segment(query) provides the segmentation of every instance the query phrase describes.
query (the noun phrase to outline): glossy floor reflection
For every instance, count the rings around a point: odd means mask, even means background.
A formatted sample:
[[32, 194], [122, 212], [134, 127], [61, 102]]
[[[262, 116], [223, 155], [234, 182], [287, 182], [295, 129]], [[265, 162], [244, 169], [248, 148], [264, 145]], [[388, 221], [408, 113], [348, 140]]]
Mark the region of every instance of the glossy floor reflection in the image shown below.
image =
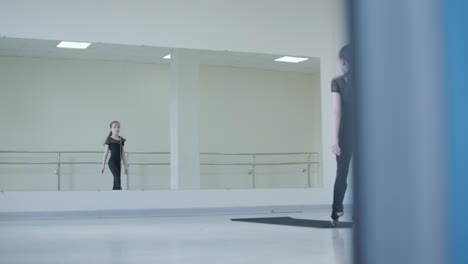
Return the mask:
[[306, 213], [265, 215], [264, 214], [176, 217], [116, 218], [41, 220], [0, 220], [0, 263], [172, 263], [247, 263], [273, 263], [344, 264], [351, 263], [352, 243], [352, 229], [321, 229], [237, 222], [231, 222], [230, 218], [280, 216], [288, 216], [307, 219], [327, 219], [329, 212], [312, 212]]

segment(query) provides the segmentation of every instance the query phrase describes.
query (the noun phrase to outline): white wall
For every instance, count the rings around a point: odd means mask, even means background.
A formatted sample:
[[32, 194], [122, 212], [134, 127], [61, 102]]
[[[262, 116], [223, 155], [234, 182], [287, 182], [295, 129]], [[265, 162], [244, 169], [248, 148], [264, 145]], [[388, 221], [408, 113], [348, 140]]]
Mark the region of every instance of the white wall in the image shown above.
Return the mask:
[[0, 197], [0, 213], [5, 212], [68, 211], [84, 211], [130, 209], [160, 209], [213, 208], [240, 207], [275, 206], [306, 205], [320, 206], [324, 203], [320, 201], [321, 192], [312, 192], [308, 189], [274, 189], [258, 189], [254, 190], [169, 190], [147, 191], [99, 191], [49, 192], [4, 192]]
[[303, 152], [320, 150], [320, 86], [318, 74], [299, 73], [231, 67], [209, 66], [203, 66], [201, 72], [201, 143], [203, 147], [203, 152], [212, 152], [222, 150], [229, 152], [286, 152], [290, 151]]
[[[2, 82], [0, 105], [0, 122], [7, 125], [1, 132], [4, 140], [2, 150], [77, 151], [101, 150], [108, 131], [108, 123], [113, 119], [121, 120], [123, 136], [128, 138], [126, 151], [138, 151], [167, 152], [169, 148], [169, 99], [168, 66], [158, 65], [30, 58], [0, 58], [0, 78]], [[317, 76], [308, 74], [216, 66], [203, 66], [201, 70], [200, 92], [201, 104], [201, 148], [203, 152], [320, 152], [320, 91]], [[57, 186], [54, 165], [5, 165], [0, 167], [0, 184], [3, 190], [55, 190]], [[61, 190], [106, 190], [110, 189], [111, 177], [108, 169], [104, 177], [99, 172], [99, 165], [61, 165]], [[250, 167], [232, 167], [204, 166], [202, 172], [202, 188], [251, 188]], [[262, 167], [257, 169], [257, 188], [307, 187], [307, 174], [301, 170], [307, 166]], [[169, 166], [131, 166], [130, 189], [169, 189]], [[21, 154], [14, 155], [2, 154], [2, 161], [56, 162], [56, 154]], [[86, 162], [100, 162], [103, 156], [99, 154], [62, 154], [61, 161]], [[131, 154], [131, 162], [169, 162], [169, 156], [149, 156]], [[290, 161], [306, 161], [306, 155], [291, 157], [258, 157], [257, 162]], [[203, 162], [251, 162], [226, 156], [221, 160], [206, 156]], [[317, 168], [312, 167], [313, 186], [320, 184], [320, 175]]]
[[[129, 150], [146, 151], [169, 148], [168, 115], [168, 67], [155, 65], [118, 63], [98, 61], [13, 58], [0, 57], [2, 124], [9, 124], [1, 130], [4, 141], [1, 149], [23, 149], [42, 150], [46, 149], [69, 150], [96, 150], [102, 146], [108, 134], [110, 121], [117, 119], [121, 121], [121, 134], [129, 139]], [[130, 135], [139, 135], [142, 137], [134, 137]]]
[[324, 187], [313, 192], [314, 202], [331, 203], [331, 196], [336, 165], [334, 158], [330, 151], [331, 139], [331, 125], [330, 121], [331, 97], [329, 91], [330, 80], [338, 74], [336, 66], [336, 55], [341, 44], [345, 41], [343, 37], [342, 0], [295, 0], [291, 1], [273, 0], [242, 0], [218, 1], [214, 0], [188, 1], [181, 0], [139, 1], [130, 6], [127, 1], [81, 1], [79, 5], [71, 1], [45, 0], [47, 1], [9, 0], [3, 2], [4, 15], [0, 17], [0, 36], [46, 39], [62, 39], [123, 44], [131, 44], [215, 50], [297, 55], [316, 57], [321, 58], [321, 88], [322, 140]]
[[259, 53], [302, 55], [317, 57], [324, 56], [324, 51], [334, 51], [334, 45], [330, 46], [335, 33], [336, 11], [336, 2], [342, 0], [291, 0], [286, 2], [282, 0], [200, 0], [196, 1], [186, 0], [139, 0], [130, 2], [123, 0], [83, 0], [78, 3], [70, 0], [46, 0], [42, 1], [26, 0], [4, 0], [1, 5], [4, 13], [0, 18], [0, 35], [11, 37], [46, 39], [54, 40], [63, 39], [120, 44], [147, 45], [166, 47], [239, 51]]
[[[321, 152], [320, 87], [318, 74], [295, 73], [241, 68], [204, 66], [201, 71], [201, 140], [202, 152], [257, 153], [300, 152]], [[308, 167], [304, 165], [292, 165], [294, 166], [257, 167], [255, 188], [263, 188], [308, 187], [307, 173], [301, 170]], [[206, 182], [201, 187], [210, 188], [220, 188], [232, 186], [239, 188], [252, 188], [252, 176], [247, 174], [251, 166], [236, 167], [202, 166], [202, 173]], [[307, 155], [283, 156], [274, 157], [268, 156], [256, 156], [256, 162], [274, 162], [307, 161]], [[248, 156], [230, 156], [228, 157], [203, 157], [202, 161], [209, 162], [251, 162], [252, 158]], [[311, 175], [313, 187], [321, 186], [321, 176], [317, 167], [313, 167], [314, 171]], [[320, 161], [320, 157], [316, 155], [311, 159]]]
[[[103, 151], [104, 142], [109, 132], [109, 124], [113, 119], [121, 122], [121, 134], [128, 139], [126, 151], [169, 151], [169, 110], [168, 99], [169, 75], [168, 67], [152, 65], [116, 63], [97, 61], [79, 61], [12, 58], [0, 58], [1, 106], [0, 120], [3, 125], [0, 138], [4, 139], [3, 150]], [[1, 177], [6, 189], [23, 189], [27, 180], [38, 186], [40, 190], [56, 190], [54, 166], [7, 166], [1, 167]], [[105, 177], [99, 173], [100, 165], [62, 165], [62, 190], [79, 189], [84, 190], [109, 189], [112, 177], [108, 168]], [[149, 177], [148, 167], [134, 167], [131, 174], [144, 176], [132, 179], [135, 186], [145, 184], [151, 188], [169, 185], [169, 168], [151, 168], [156, 176]], [[63, 153], [62, 161], [100, 162], [103, 154], [72, 155]], [[38, 155], [17, 155], [10, 161], [56, 161], [57, 157], [51, 154], [43, 155], [43, 159], [37, 160]], [[138, 156], [131, 156], [132, 161], [138, 161], [148, 157]], [[163, 157], [157, 161], [168, 161], [168, 157]], [[48, 181], [42, 179], [53, 179], [54, 183]], [[13, 184], [5, 178], [13, 180]]]

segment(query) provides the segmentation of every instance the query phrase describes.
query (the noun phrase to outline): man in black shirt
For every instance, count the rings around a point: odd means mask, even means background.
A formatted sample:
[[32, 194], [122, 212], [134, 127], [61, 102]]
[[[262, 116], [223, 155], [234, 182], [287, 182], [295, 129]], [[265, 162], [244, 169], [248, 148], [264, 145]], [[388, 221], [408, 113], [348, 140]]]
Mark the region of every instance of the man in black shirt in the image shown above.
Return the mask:
[[331, 84], [333, 111], [333, 139], [332, 152], [336, 155], [337, 167], [336, 177], [334, 187], [333, 203], [331, 216], [333, 225], [337, 224], [339, 218], [344, 214], [343, 207], [343, 202], [347, 186], [347, 178], [354, 145], [353, 134], [354, 119], [353, 116], [353, 91], [350, 82], [350, 50], [349, 46], [344, 46], [339, 53], [339, 60], [343, 75], [334, 79]]

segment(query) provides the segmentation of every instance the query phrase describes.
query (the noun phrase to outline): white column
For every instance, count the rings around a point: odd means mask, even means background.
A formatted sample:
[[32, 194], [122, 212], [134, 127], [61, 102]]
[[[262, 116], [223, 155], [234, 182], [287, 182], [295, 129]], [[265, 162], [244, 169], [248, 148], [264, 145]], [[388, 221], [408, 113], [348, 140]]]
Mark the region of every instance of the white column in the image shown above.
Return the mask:
[[171, 158], [171, 189], [200, 189], [200, 157], [199, 134], [199, 105], [200, 99], [199, 92], [199, 56], [196, 51], [177, 49], [171, 53], [171, 79], [172, 83], [171, 88], [170, 118]]

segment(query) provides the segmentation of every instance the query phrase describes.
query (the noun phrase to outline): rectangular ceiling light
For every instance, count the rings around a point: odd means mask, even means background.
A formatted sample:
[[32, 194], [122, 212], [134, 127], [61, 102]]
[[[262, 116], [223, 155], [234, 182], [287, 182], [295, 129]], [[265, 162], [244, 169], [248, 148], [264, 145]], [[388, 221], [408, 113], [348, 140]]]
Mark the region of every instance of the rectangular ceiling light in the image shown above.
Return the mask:
[[169, 54], [163, 57], [165, 59], [171, 59], [171, 54]]
[[297, 63], [308, 60], [308, 58], [294, 57], [289, 56], [286, 56], [279, 58], [274, 61], [277, 61], [284, 62]]
[[91, 43], [81, 42], [77, 42], [61, 41], [57, 46], [58, 48], [62, 48], [79, 49], [86, 49], [89, 45], [90, 47]]

